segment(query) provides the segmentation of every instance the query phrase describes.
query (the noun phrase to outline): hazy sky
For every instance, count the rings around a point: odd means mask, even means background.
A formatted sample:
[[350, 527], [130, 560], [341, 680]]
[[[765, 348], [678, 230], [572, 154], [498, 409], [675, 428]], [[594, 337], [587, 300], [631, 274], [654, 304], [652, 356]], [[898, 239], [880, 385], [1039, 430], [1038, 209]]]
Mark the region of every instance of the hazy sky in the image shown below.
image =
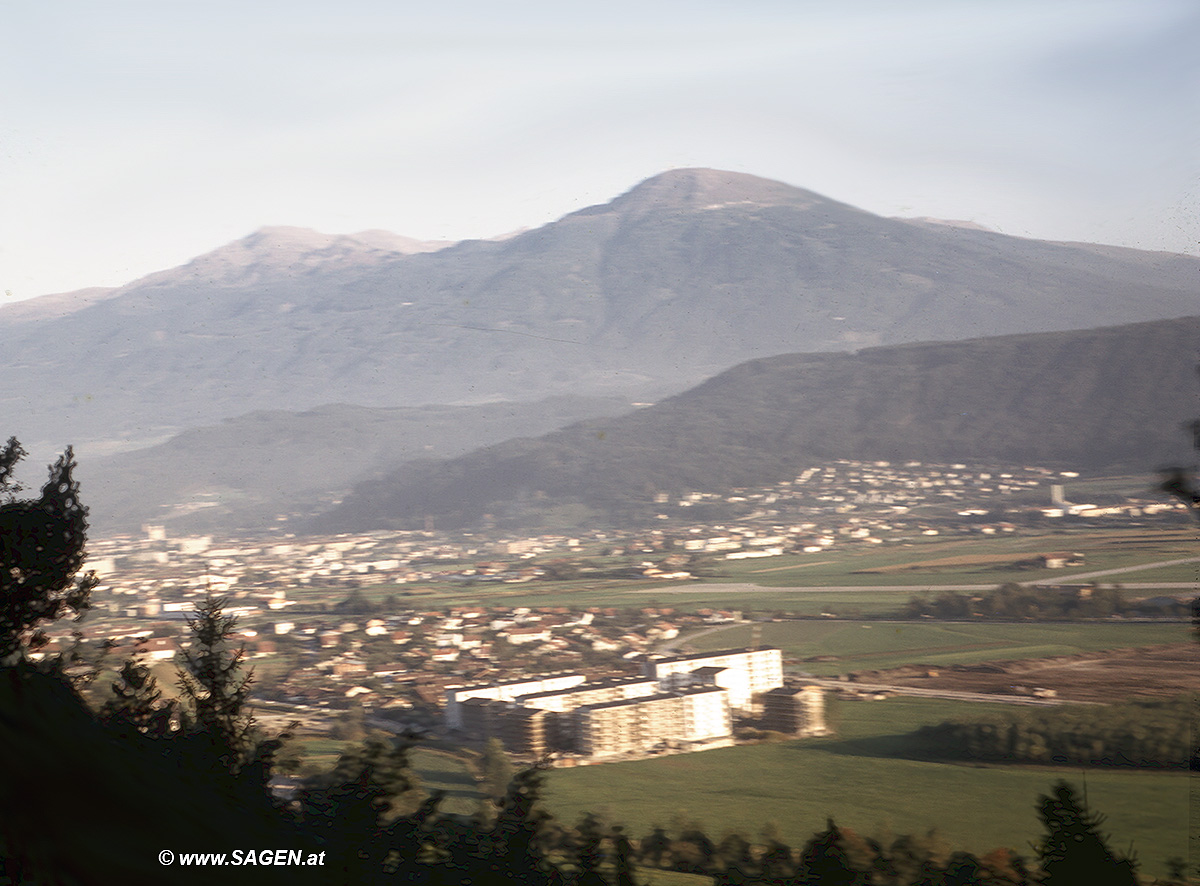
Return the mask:
[[379, 228], [422, 239], [485, 237], [545, 223], [583, 206], [606, 201], [653, 174], [675, 167], [713, 166], [782, 180], [881, 214], [966, 219], [1018, 236], [1084, 240], [1200, 254], [1200, 5], [1193, 0], [907, 0], [903, 2], [518, 2], [364, 2], [46, 1], [3, 4], [0, 109], [0, 291], [12, 299], [96, 285], [117, 285], [188, 259], [266, 225], [298, 225], [333, 233]]

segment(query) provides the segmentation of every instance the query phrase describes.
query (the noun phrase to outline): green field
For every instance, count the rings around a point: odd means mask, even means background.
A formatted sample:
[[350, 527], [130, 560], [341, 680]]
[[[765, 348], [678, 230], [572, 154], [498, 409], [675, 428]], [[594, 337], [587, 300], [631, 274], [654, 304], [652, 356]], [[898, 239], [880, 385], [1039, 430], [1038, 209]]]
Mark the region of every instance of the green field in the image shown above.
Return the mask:
[[422, 787], [428, 792], [442, 790], [446, 796], [441, 807], [444, 811], [469, 815], [478, 811], [481, 797], [477, 789], [475, 775], [462, 756], [431, 748], [417, 747], [412, 753], [413, 769], [420, 779]]
[[1036, 623], [862, 622], [837, 619], [772, 622], [755, 625], [736, 625], [687, 641], [686, 648], [701, 652], [749, 646], [757, 629], [762, 644], [780, 647], [786, 658], [803, 659], [812, 656], [838, 656], [836, 661], [799, 663], [798, 669], [818, 675], [829, 675], [864, 669], [880, 669], [915, 663], [936, 665], [963, 664], [985, 661], [1048, 657], [1100, 650], [1188, 642], [1190, 627], [1185, 623], [1120, 623], [1114, 622]]
[[[748, 582], [771, 587], [857, 585], [862, 586], [964, 584], [998, 585], [1007, 582], [1067, 582], [1074, 575], [1197, 556], [1195, 530], [1110, 530], [1098, 531], [1051, 532], [1046, 534], [956, 538], [931, 537], [902, 544], [851, 545], [809, 555], [725, 562], [718, 567], [723, 580]], [[1083, 554], [1084, 566], [1061, 569], [1012, 569], [1011, 564], [1038, 553], [1063, 550]], [[1195, 564], [1164, 569], [1170, 580], [1189, 581], [1196, 576]], [[1128, 581], [1139, 581], [1150, 572], [1128, 572]], [[1123, 581], [1124, 573], [1101, 579], [1105, 583]], [[961, 563], [929, 563], [959, 559]]]
[[[730, 830], [739, 830], [756, 839], [766, 822], [773, 821], [794, 848], [798, 848], [832, 816], [837, 823], [873, 837], [937, 830], [950, 847], [980, 854], [1005, 845], [1027, 855], [1040, 832], [1034, 802], [1059, 777], [1082, 787], [1085, 775], [1079, 769], [941, 764], [887, 756], [903, 749], [902, 735], [923, 724], [939, 722], [952, 716], [1002, 709], [1000, 705], [971, 705], [940, 700], [895, 698], [877, 702], [842, 702], [830, 713], [838, 728], [838, 737], [746, 746], [647, 760], [551, 771], [546, 800], [551, 813], [572, 824], [586, 811], [600, 814], [638, 836], [682, 818], [700, 821], [714, 841]], [[1092, 769], [1085, 773], [1089, 804], [1109, 817], [1105, 825], [1116, 847], [1126, 850], [1132, 841], [1146, 873], [1162, 875], [1169, 856], [1187, 857], [1189, 777], [1186, 773], [1125, 772]]]

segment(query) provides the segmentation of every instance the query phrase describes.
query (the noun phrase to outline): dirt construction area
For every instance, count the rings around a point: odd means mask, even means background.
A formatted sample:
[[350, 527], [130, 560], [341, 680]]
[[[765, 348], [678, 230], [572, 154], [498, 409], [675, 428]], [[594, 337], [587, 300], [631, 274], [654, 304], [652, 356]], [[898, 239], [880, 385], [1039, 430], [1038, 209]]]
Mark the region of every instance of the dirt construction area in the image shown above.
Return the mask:
[[858, 671], [850, 675], [850, 683], [884, 684], [893, 686], [1012, 696], [1055, 698], [1068, 701], [1111, 702], [1132, 698], [1162, 698], [1200, 692], [1200, 643], [1186, 643], [1087, 653], [1052, 658], [931, 667], [917, 665], [877, 671]]

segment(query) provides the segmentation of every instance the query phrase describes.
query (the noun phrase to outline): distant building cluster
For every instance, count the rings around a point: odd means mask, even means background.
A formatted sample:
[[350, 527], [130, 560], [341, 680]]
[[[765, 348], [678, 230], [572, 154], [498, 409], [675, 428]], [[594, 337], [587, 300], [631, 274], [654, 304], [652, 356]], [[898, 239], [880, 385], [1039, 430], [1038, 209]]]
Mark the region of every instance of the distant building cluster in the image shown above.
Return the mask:
[[816, 686], [795, 690], [784, 687], [781, 650], [775, 648], [741, 649], [646, 660], [642, 676], [593, 679], [578, 673], [554, 675], [486, 685], [450, 688], [446, 691], [445, 720], [447, 728], [479, 738], [499, 737], [513, 754], [538, 757], [553, 751], [598, 758], [700, 750], [732, 745], [735, 720], [759, 715], [767, 728], [794, 735], [825, 734], [824, 693]]

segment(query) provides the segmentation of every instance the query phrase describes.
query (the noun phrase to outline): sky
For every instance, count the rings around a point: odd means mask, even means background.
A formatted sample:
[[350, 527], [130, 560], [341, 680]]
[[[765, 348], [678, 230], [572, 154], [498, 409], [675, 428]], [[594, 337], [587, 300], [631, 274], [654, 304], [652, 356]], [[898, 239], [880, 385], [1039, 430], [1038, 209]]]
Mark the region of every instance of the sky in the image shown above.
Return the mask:
[[205, 2], [46, 0], [0, 6], [0, 32], [8, 36], [0, 59], [0, 303], [92, 286], [116, 286], [187, 260], [268, 225], [293, 225], [338, 234], [378, 228], [422, 240], [489, 237], [544, 224], [578, 209], [607, 201], [654, 174], [673, 168], [711, 166], [780, 180], [882, 215], [968, 220], [1015, 236], [1095, 242], [1200, 255], [1200, 7], [1194, 0], [842, 0], [527, 2], [364, 2]]

